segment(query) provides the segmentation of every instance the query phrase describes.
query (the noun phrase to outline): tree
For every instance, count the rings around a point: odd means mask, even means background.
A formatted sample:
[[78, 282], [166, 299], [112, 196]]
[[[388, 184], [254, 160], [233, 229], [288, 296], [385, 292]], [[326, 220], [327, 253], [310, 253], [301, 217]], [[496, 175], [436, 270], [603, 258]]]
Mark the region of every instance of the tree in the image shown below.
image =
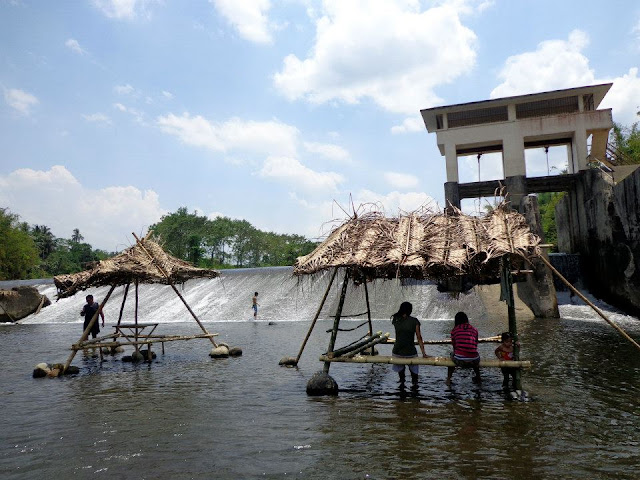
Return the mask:
[[45, 225], [34, 225], [30, 232], [33, 239], [39, 251], [41, 260], [44, 260], [51, 254], [54, 248], [54, 242], [55, 238], [49, 228]]
[[627, 161], [634, 164], [640, 163], [640, 132], [639, 123], [637, 122], [629, 126], [625, 126], [615, 123], [613, 129], [611, 137], [611, 143], [615, 146], [618, 151], [622, 153]]
[[39, 264], [38, 248], [31, 237], [19, 222], [19, 217], [5, 208], [0, 208], [0, 280], [9, 280], [29, 278], [36, 272]]
[[71, 242], [74, 243], [80, 243], [84, 238], [80, 233], [79, 229], [77, 228], [75, 228], [72, 233]]

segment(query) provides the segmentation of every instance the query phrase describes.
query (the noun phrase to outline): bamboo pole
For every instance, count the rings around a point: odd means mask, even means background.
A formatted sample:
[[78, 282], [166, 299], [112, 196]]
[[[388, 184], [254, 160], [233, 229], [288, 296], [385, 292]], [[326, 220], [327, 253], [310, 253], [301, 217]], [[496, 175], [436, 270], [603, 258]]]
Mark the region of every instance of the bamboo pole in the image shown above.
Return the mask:
[[[157, 343], [158, 341], [165, 342], [196, 339], [203, 338], [210, 338], [214, 336], [218, 336], [220, 334], [197, 334], [199, 335], [185, 336], [169, 336], [165, 337], [161, 340], [155, 339], [139, 340], [136, 342], [132, 341], [126, 342], [119, 342], [115, 341], [99, 343], [92, 343], [90, 348], [121, 346], [143, 345], [153, 343]], [[84, 348], [71, 347], [72, 350], [79, 350]]]
[[[174, 291], [178, 296], [197, 323], [205, 334], [209, 333], [204, 326], [197, 317], [173, 283], [169, 276], [153, 256], [149, 253], [135, 233], [132, 233], [137, 242], [145, 253], [151, 260], [154, 264], [167, 280], [168, 284], [171, 286]], [[211, 343], [216, 347], [218, 346], [212, 337], [210, 337]]]
[[372, 348], [373, 349], [376, 344], [381, 343], [385, 341], [385, 339], [389, 337], [389, 333], [387, 331], [383, 336], [373, 339], [366, 344], [344, 355], [344, 356], [349, 358], [353, 357], [368, 348]]
[[93, 316], [91, 320], [83, 332], [78, 342], [72, 346], [73, 351], [67, 360], [63, 369], [63, 373], [67, 370], [71, 363], [77, 352], [80, 348], [76, 348], [86, 340], [94, 324], [97, 320], [102, 310], [116, 287], [115, 285], [112, 285], [108, 293]]
[[[331, 358], [325, 355], [321, 355], [319, 360], [326, 363], [338, 362], [341, 363], [359, 363], [382, 364], [413, 365], [423, 365], [447, 367], [454, 367], [455, 365], [450, 357], [433, 357], [425, 358], [421, 357], [403, 358], [379, 355], [373, 357], [368, 355], [349, 357], [343, 356]], [[482, 368], [507, 368], [526, 369], [531, 367], [531, 362], [527, 360], [513, 361], [481, 359], [479, 366]]]
[[[480, 343], [490, 343], [501, 342], [501, 336], [500, 335], [496, 336], [479, 338], [478, 341]], [[434, 340], [424, 340], [423, 342], [425, 345], [430, 344], [428, 345], [450, 344], [452, 339], [448, 339]], [[390, 338], [382, 344], [395, 344], [395, 338]], [[415, 341], [414, 342], [415, 345], [419, 345], [419, 342]]]
[[623, 337], [629, 341], [640, 351], [640, 345], [619, 326], [611, 320], [596, 306], [590, 301], [567, 280], [562, 275], [549, 261], [542, 256], [538, 256], [558, 277], [570, 290], [580, 298], [598, 314], [602, 318], [619, 332]]
[[338, 268], [336, 267], [333, 272], [326, 290], [314, 317], [310, 327], [302, 344], [295, 360], [295, 366], [299, 362], [300, 358], [312, 331], [324, 305], [329, 292], [338, 271]]
[[[135, 331], [134, 333], [136, 342], [138, 339], [138, 318], [139, 296], [139, 283], [137, 277], [135, 280], [135, 307], [134, 314]], [[139, 350], [136, 345], [135, 350], [137, 353]]]
[[[507, 298], [506, 300], [508, 312], [508, 319], [509, 331], [513, 337], [513, 356], [515, 362], [520, 360], [519, 354], [520, 350], [518, 339], [516, 317], [515, 310], [515, 304], [513, 292], [513, 284], [511, 272], [511, 265], [509, 255], [504, 255], [501, 260], [501, 274], [503, 278], [503, 282], [506, 288]], [[514, 374], [515, 390], [522, 390], [520, 370], [516, 370]]]
[[[365, 277], [364, 285], [365, 297], [367, 309], [367, 316], [369, 327], [369, 335], [373, 335], [373, 330], [371, 316], [370, 304], [369, 299], [367, 283]], [[371, 347], [371, 355], [374, 355], [375, 350], [373, 344]]]
[[[349, 269], [345, 267], [345, 273], [340, 297], [335, 316], [333, 328], [329, 343], [328, 352], [332, 352], [335, 345], [338, 329], [340, 318], [346, 295], [347, 288], [349, 279]], [[327, 375], [329, 371], [330, 364], [329, 362], [325, 362], [323, 370]]]
[[121, 322], [124, 308], [127, 297], [128, 291], [130, 286], [130, 282], [126, 285], [123, 297], [123, 299], [120, 310], [117, 325], [119, 326]]
[[372, 341], [372, 340], [380, 338], [382, 335], [382, 331], [377, 331], [374, 335], [368, 336], [352, 344], [335, 350], [331, 352], [327, 352], [327, 356], [332, 358], [333, 357], [340, 356], [349, 353], [366, 345]]

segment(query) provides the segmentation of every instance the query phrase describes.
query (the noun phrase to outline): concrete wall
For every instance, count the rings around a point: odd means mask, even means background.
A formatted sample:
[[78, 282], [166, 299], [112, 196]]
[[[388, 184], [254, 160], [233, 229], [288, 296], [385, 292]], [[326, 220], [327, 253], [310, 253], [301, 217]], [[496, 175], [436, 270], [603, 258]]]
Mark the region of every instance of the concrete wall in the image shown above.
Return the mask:
[[615, 185], [610, 176], [597, 169], [583, 171], [575, 191], [571, 192], [556, 205], [556, 221], [558, 233], [558, 246], [560, 251], [566, 253], [580, 253], [582, 257], [585, 285], [593, 294], [634, 315], [640, 315], [640, 168]]

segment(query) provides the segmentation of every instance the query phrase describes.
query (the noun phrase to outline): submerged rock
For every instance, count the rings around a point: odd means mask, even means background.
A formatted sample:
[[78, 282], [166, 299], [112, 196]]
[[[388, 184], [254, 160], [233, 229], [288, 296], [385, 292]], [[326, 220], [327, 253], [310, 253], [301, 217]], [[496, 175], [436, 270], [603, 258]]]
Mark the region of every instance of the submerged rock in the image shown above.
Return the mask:
[[74, 375], [79, 373], [80, 371], [79, 367], [71, 365], [65, 370], [64, 371], [64, 375]]
[[46, 363], [40, 363], [35, 366], [35, 367], [33, 371], [33, 378], [42, 378], [48, 376], [51, 371], [50, 366]]
[[295, 357], [284, 357], [279, 361], [279, 365], [288, 366], [297, 366], [297, 362]]
[[[144, 360], [148, 360], [148, 350], [146, 349], [144, 350], [140, 350], [139, 353], [143, 356]], [[156, 353], [152, 351], [151, 353], [152, 359], [156, 359]]]
[[326, 373], [321, 371], [314, 374], [309, 380], [306, 387], [307, 394], [313, 396], [334, 395], [338, 395], [338, 386], [336, 381], [331, 376]]
[[131, 361], [133, 362], [137, 362], [144, 361], [145, 359], [141, 352], [137, 351], [134, 351], [131, 356]]
[[243, 352], [241, 348], [239, 347], [233, 347], [229, 348], [229, 356], [234, 357], [242, 356]]

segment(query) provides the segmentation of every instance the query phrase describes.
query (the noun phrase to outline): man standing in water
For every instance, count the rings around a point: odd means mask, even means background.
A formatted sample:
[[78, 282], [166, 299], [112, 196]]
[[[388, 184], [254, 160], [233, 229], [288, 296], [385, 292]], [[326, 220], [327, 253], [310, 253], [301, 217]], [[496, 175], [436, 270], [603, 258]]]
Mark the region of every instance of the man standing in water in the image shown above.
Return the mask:
[[[93, 295], [86, 295], [86, 303], [81, 311], [80, 315], [85, 317], [83, 327], [83, 331], [85, 330], [91, 321], [95, 313], [99, 308], [99, 304], [94, 301]], [[93, 338], [95, 339], [100, 330], [98, 322], [98, 318], [93, 325], [90, 332]], [[104, 329], [104, 314], [101, 309], [100, 314], [102, 321], [102, 326]]]
[[257, 320], [257, 316], [258, 308], [259, 305], [257, 301], [258, 293], [259, 292], [255, 292], [253, 297], [252, 300], [252, 308], [254, 312], [253, 317], [254, 315], [254, 320]]

